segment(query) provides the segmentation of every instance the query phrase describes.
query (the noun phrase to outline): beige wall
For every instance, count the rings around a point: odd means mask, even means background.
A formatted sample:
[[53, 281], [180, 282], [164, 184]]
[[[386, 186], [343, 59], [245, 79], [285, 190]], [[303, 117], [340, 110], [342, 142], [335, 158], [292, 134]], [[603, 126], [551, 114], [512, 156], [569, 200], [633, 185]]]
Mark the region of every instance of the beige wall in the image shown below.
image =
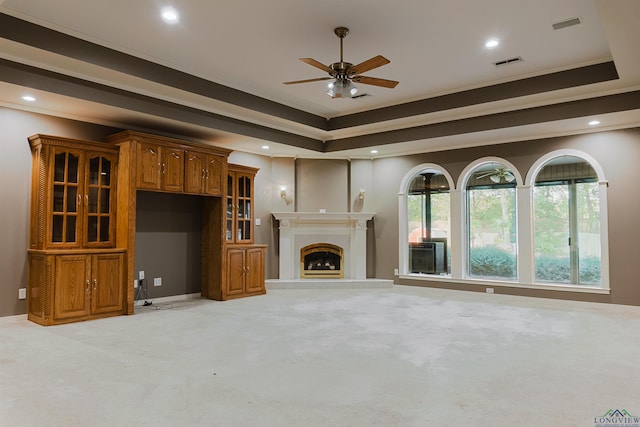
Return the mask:
[[296, 159], [296, 211], [305, 212], [318, 212], [321, 208], [329, 212], [346, 212], [350, 210], [349, 195], [349, 182], [348, 178], [349, 168], [348, 160], [332, 160]]
[[[636, 226], [640, 204], [637, 185], [640, 180], [640, 128], [626, 130], [605, 132], [456, 150], [379, 160], [375, 162], [374, 175], [376, 190], [376, 244], [377, 252], [375, 273], [378, 278], [392, 278], [394, 269], [398, 267], [398, 207], [397, 196], [402, 178], [409, 169], [424, 163], [435, 163], [444, 167], [456, 181], [465, 167], [476, 159], [488, 156], [502, 157], [513, 164], [524, 177], [532, 165], [543, 154], [560, 149], [575, 149], [589, 154], [599, 162], [609, 183], [607, 196], [608, 200], [610, 259], [610, 296], [552, 291], [528, 290], [497, 287], [494, 291], [512, 294], [640, 305], [640, 284], [637, 279], [637, 266], [640, 253], [637, 243], [640, 239], [640, 227]], [[431, 282], [429, 286], [447, 287], [459, 289], [484, 291], [484, 286]], [[400, 281], [405, 284], [426, 285], [423, 281]], [[380, 248], [385, 248], [385, 254], [380, 253]]]
[[[578, 149], [594, 157], [603, 168], [608, 181], [611, 296], [499, 288], [496, 292], [559, 298], [568, 298], [640, 305], [640, 287], [637, 280], [636, 264], [640, 254], [637, 244], [640, 239], [640, 228], [636, 226], [640, 206], [637, 187], [640, 178], [640, 129], [624, 130], [522, 142], [374, 160], [351, 160], [273, 159], [269, 157], [243, 153], [231, 153], [230, 162], [261, 168], [255, 183], [255, 214], [262, 224], [255, 227], [255, 243], [268, 244], [267, 277], [278, 278], [277, 222], [272, 219], [271, 211], [291, 211], [292, 207], [279, 198], [280, 180], [290, 180], [293, 200], [297, 211], [316, 211], [321, 208], [331, 211], [368, 211], [377, 214], [369, 225], [368, 264], [368, 277], [393, 278], [394, 269], [398, 267], [398, 193], [402, 178], [413, 167], [423, 163], [436, 163], [445, 167], [456, 180], [466, 165], [481, 157], [500, 156], [513, 163], [523, 175], [542, 154], [561, 148]], [[27, 286], [27, 258], [29, 199], [31, 172], [31, 160], [27, 137], [39, 133], [99, 141], [120, 130], [4, 108], [0, 108], [0, 141], [3, 151], [0, 161], [0, 195], [2, 199], [0, 206], [0, 270], [2, 277], [0, 284], [0, 316], [26, 313], [26, 302], [18, 299], [18, 289]], [[479, 290], [472, 285], [448, 283], [448, 288]], [[356, 198], [361, 187], [366, 189], [365, 201], [359, 207]], [[147, 245], [145, 256], [153, 257], [153, 245]], [[188, 286], [176, 292], [190, 293], [194, 288]], [[429, 283], [430, 286], [444, 286], [437, 283]], [[411, 282], [422, 286], [426, 282]]]
[[36, 114], [0, 107], [0, 146], [2, 150], [0, 157], [0, 316], [27, 313], [26, 300], [18, 300], [18, 289], [27, 287], [27, 261], [26, 252], [28, 245], [29, 233], [28, 226], [31, 180], [31, 155], [27, 138], [36, 133], [56, 135], [89, 140], [100, 140], [117, 130], [110, 128]]

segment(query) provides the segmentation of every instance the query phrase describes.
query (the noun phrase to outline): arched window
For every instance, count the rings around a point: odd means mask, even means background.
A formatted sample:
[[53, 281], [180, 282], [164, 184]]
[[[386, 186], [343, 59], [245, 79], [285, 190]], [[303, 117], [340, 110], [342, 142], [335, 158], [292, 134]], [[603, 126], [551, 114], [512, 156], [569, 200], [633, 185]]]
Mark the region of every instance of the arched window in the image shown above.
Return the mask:
[[499, 280], [517, 280], [517, 229], [516, 188], [518, 183], [517, 172], [505, 161], [497, 159], [482, 160], [467, 173], [465, 186], [466, 200], [466, 240], [467, 244], [466, 263], [466, 277]]
[[408, 248], [407, 257], [407, 273], [415, 273], [445, 275], [450, 275], [451, 214], [450, 209], [450, 177], [442, 170], [435, 166], [426, 166], [414, 172], [409, 178], [406, 188], [406, 204], [407, 220], [406, 239], [403, 244]]
[[575, 155], [560, 155], [547, 160], [538, 169], [533, 187], [534, 254], [535, 258], [535, 281], [541, 283], [553, 283], [598, 286], [602, 284], [601, 209], [600, 190], [598, 174], [589, 161]]

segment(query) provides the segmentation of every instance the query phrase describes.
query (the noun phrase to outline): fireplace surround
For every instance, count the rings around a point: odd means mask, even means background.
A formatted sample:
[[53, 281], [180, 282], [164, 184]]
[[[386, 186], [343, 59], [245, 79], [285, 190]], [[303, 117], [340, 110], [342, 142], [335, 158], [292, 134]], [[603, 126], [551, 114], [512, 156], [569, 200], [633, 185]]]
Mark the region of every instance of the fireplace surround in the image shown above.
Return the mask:
[[336, 212], [273, 212], [274, 218], [279, 221], [279, 280], [296, 280], [301, 278], [300, 253], [302, 248], [312, 244], [325, 243], [337, 246], [343, 249], [343, 279], [349, 279], [366, 280], [366, 238], [367, 222], [373, 218], [374, 213], [348, 212], [344, 213]]
[[[272, 212], [273, 217], [279, 222], [279, 279], [269, 279], [265, 281], [267, 289], [336, 289], [359, 288], [393, 288], [393, 280], [383, 279], [367, 278], [367, 222], [373, 219], [374, 213], [349, 212], [345, 213], [335, 212]], [[326, 277], [316, 278], [301, 278], [300, 271], [301, 266], [300, 259], [301, 250], [306, 246], [319, 243], [330, 244], [342, 248], [343, 252], [342, 262], [343, 278]]]

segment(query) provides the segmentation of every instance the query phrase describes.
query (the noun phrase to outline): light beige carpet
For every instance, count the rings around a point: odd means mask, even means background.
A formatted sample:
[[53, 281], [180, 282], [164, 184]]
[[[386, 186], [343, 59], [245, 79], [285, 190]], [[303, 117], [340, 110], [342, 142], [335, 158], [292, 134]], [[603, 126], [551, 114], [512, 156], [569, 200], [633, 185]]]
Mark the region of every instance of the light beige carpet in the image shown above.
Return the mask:
[[0, 426], [457, 426], [594, 426], [594, 418], [613, 408], [625, 409], [633, 415], [640, 414], [640, 308], [396, 286], [392, 289], [311, 290], [273, 290], [264, 296], [221, 302], [201, 300], [141, 309], [134, 315], [45, 328], [18, 317], [0, 319]]

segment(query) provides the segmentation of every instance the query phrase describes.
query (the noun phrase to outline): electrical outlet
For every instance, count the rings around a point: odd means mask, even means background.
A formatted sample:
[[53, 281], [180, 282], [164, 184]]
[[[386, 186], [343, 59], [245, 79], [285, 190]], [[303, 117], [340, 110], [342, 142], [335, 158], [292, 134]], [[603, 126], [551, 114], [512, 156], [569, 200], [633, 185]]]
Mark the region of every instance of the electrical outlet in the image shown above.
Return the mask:
[[27, 299], [26, 298], [26, 293], [27, 289], [25, 288], [19, 288], [19, 294], [18, 298], [21, 300]]
[[400, 269], [396, 268], [394, 270], [394, 275], [398, 276], [399, 274], [399, 270]]
[[261, 218], [256, 218], [255, 220], [255, 224], [256, 226], [260, 226], [261, 224]]
[[162, 279], [160, 278], [154, 278], [154, 285], [155, 287], [163, 285], [162, 284]]
[[486, 293], [493, 294], [494, 292], [494, 288], [486, 288]]
[[134, 289], [137, 288], [138, 288], [139, 282], [139, 281], [134, 279]]
[[144, 280], [145, 276], [144, 271], [139, 271], [139, 280]]

